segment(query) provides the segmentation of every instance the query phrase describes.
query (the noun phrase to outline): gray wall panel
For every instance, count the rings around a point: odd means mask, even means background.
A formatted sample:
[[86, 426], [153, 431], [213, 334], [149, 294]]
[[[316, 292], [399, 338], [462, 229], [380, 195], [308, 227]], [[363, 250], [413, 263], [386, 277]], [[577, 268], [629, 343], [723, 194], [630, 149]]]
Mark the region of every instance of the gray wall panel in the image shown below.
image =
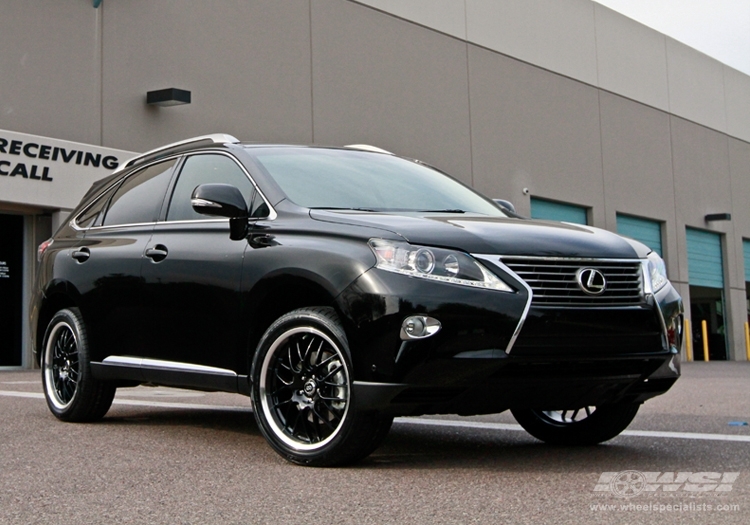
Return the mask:
[[100, 21], [98, 11], [93, 9], [90, 2], [62, 2], [58, 0], [9, 0], [2, 2], [0, 22], [0, 128], [75, 141], [98, 144], [100, 139], [100, 85], [99, 80], [100, 48]]
[[669, 98], [667, 77], [666, 36], [655, 31], [599, 4], [595, 4], [598, 84], [602, 88], [660, 109], [669, 111]]
[[672, 170], [670, 124], [669, 115], [660, 111], [603, 91], [600, 95], [604, 184], [607, 197], [606, 209], [608, 230], [616, 231], [616, 213], [620, 212], [657, 220], [667, 223], [667, 231], [662, 241], [670, 275], [677, 275], [677, 251], [674, 228], [675, 212], [674, 182]]
[[354, 0], [360, 3], [371, 6], [437, 30], [462, 39], [466, 40], [466, 27], [465, 6], [463, 0]]
[[750, 144], [731, 138], [728, 140], [729, 156], [729, 166], [731, 178], [731, 197], [732, 221], [735, 234], [734, 242], [737, 247], [734, 263], [735, 273], [735, 281], [741, 283], [745, 281], [744, 260], [744, 254], [742, 248], [742, 239], [750, 239], [750, 197]]
[[728, 234], [730, 251], [724, 261], [734, 261], [732, 223], [725, 221], [705, 223], [705, 214], [731, 211], [732, 190], [730, 181], [728, 141], [725, 135], [676, 117], [671, 116], [671, 128], [675, 187], [676, 219], [678, 246], [681, 255], [680, 268], [680, 280], [688, 281], [686, 250], [684, 243], [685, 225]]
[[702, 124], [719, 131], [726, 132], [727, 128], [727, 122], [723, 73], [724, 66], [719, 62], [679, 42], [667, 37], [667, 56], [670, 102], [670, 112], [681, 117]]
[[491, 196], [507, 198], [515, 202], [520, 213], [529, 214], [529, 199], [521, 193], [526, 186], [533, 196], [559, 200], [594, 208], [593, 225], [604, 225], [601, 145], [599, 127], [599, 106], [597, 89], [474, 46], [469, 46], [472, 135], [475, 187]]
[[[233, 134], [244, 140], [310, 142], [312, 138], [309, 13], [309, 0], [288, 0], [284, 2], [227, 2], [216, 0], [201, 2], [198, 9], [179, 0], [132, 0], [128, 2], [104, 2], [104, 143], [126, 149], [140, 151], [187, 137], [221, 131]], [[164, 108], [146, 107], [145, 92], [169, 87], [186, 89], [192, 92], [191, 105]]]
[[723, 66], [726, 103], [727, 125], [727, 133], [732, 136], [739, 138], [746, 141], [750, 141], [750, 77], [727, 66]]
[[466, 182], [471, 182], [466, 44], [435, 32], [359, 5], [341, 0], [316, 0], [312, 5], [314, 139], [316, 143], [333, 144], [370, 143], [396, 153], [412, 156], [436, 165]]
[[594, 14], [594, 4], [588, 0], [466, 0], [467, 37], [469, 41], [593, 85], [597, 84], [596, 45]]

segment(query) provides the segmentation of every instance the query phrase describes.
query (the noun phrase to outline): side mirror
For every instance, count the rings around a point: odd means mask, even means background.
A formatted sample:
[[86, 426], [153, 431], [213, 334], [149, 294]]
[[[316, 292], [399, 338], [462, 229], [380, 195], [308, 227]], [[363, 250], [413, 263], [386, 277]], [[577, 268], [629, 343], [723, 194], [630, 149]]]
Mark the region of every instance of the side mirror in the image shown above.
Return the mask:
[[206, 215], [225, 217], [230, 219], [230, 240], [240, 240], [246, 237], [248, 225], [248, 211], [246, 202], [239, 189], [232, 185], [226, 184], [213, 183], [200, 185], [193, 191], [191, 199], [192, 208], [199, 214]]
[[501, 199], [493, 199], [493, 201], [501, 207], [512, 212], [512, 213], [516, 213], [516, 211], [514, 205], [509, 201]]

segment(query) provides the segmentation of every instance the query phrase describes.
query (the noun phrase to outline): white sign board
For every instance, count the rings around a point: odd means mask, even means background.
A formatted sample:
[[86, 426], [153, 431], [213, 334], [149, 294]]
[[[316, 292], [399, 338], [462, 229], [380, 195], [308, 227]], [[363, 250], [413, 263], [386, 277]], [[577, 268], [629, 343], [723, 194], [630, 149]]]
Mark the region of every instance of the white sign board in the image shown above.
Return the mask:
[[0, 201], [56, 209], [70, 209], [74, 208], [93, 182], [106, 176], [123, 163], [133, 157], [137, 153], [15, 132], [0, 130]]

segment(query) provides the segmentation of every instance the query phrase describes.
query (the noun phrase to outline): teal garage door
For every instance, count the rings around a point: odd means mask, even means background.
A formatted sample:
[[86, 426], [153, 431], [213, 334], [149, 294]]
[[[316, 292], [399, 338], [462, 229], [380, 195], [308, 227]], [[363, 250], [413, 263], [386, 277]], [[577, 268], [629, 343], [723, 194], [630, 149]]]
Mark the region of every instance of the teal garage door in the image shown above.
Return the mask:
[[690, 286], [699, 286], [711, 288], [724, 288], [722, 252], [721, 247], [721, 235], [691, 228], [686, 228], [689, 282]]
[[560, 221], [587, 225], [587, 209], [584, 207], [536, 198], [531, 198], [531, 217], [534, 219]]
[[629, 237], [643, 243], [661, 256], [663, 255], [662, 250], [661, 222], [644, 219], [622, 214], [617, 214], [616, 218], [617, 222], [617, 232], [622, 235]]
[[745, 275], [745, 281], [750, 282], [750, 240], [743, 240], [744, 263]]

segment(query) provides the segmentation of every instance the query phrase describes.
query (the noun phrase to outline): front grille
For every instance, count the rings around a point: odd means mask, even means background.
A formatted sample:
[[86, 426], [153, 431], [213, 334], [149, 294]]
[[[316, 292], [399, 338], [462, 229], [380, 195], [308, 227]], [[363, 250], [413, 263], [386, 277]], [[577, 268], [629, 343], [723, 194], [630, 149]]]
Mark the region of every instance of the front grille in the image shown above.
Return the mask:
[[[506, 257], [501, 261], [527, 283], [533, 292], [532, 305], [543, 306], [619, 306], [635, 305], [643, 303], [641, 261], [566, 259], [556, 258], [522, 258]], [[585, 268], [591, 268], [600, 271], [606, 280], [605, 291], [599, 295], [591, 295], [584, 292], [577, 282], [578, 271]]]

